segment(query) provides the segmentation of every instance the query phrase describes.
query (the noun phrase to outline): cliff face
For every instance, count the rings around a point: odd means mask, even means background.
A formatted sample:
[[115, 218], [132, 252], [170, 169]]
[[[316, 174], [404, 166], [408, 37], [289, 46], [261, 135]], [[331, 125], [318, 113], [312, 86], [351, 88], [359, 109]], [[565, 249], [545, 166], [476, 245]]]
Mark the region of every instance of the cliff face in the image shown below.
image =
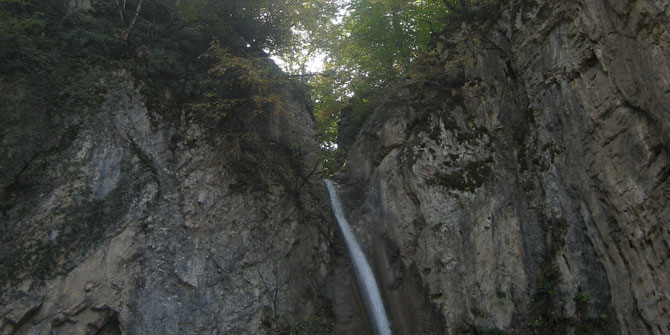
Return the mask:
[[[140, 85], [125, 70], [104, 76], [105, 95], [99, 109], [89, 110], [86, 114], [48, 117], [44, 111], [35, 110], [4, 126], [3, 156], [0, 269], [0, 327], [2, 334], [197, 334], [261, 334], [313, 327], [331, 327], [332, 322], [324, 284], [331, 259], [331, 218], [321, 213], [328, 208], [326, 194], [315, 170], [317, 159], [313, 117], [302, 96], [289, 86], [280, 93], [282, 107], [273, 112], [230, 115], [226, 122], [237, 122], [237, 132], [186, 113], [170, 118], [146, 109]], [[33, 143], [30, 137], [41, 137], [41, 142]]]
[[[670, 180], [670, 85], [670, 5], [660, 0], [511, 1], [492, 23], [463, 25], [453, 33], [436, 37], [434, 55], [417, 61], [419, 69], [404, 85], [388, 92], [357, 138], [343, 172], [336, 176], [349, 217], [375, 267], [396, 334], [670, 334]], [[277, 109], [234, 113], [221, 120], [181, 111], [175, 113], [150, 109], [146, 86], [125, 69], [114, 72], [95, 68], [93, 88], [84, 87], [94, 99], [78, 105], [84, 112], [54, 115], [47, 106], [3, 104], [0, 157], [0, 328], [3, 334], [194, 334], [198, 333], [241, 334], [307, 333], [333, 329], [336, 334], [367, 334], [345, 250], [334, 229], [327, 196], [319, 175], [313, 119], [301, 93], [286, 83], [277, 94]], [[28, 91], [19, 80], [1, 96], [25, 97]], [[151, 105], [160, 107], [163, 94], [152, 94]], [[65, 88], [57, 98], [73, 93]]]
[[666, 334], [670, 332], [670, 203], [670, 158], [668, 148], [670, 128], [670, 6], [664, 1], [538, 1], [512, 1], [493, 24], [477, 27], [465, 24], [457, 32], [437, 37], [435, 57], [427, 60], [426, 71], [386, 96], [380, 106], [361, 131], [342, 173], [335, 177], [341, 184], [352, 224], [356, 225], [372, 256], [398, 333], [491, 333]]

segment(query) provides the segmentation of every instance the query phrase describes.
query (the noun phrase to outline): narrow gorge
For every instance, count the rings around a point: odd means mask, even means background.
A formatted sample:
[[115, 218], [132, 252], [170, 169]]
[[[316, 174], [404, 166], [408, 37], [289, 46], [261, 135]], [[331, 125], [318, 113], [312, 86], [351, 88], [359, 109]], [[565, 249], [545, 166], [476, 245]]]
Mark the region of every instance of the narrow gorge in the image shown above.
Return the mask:
[[[325, 171], [309, 89], [281, 71], [268, 56], [256, 35], [238, 33], [240, 27], [266, 34], [254, 21], [194, 29], [203, 19], [182, 22], [155, 1], [131, 1], [127, 11], [116, 11], [117, 1], [46, 1], [54, 11], [40, 16], [22, 15], [23, 20], [55, 20], [63, 32], [58, 42], [42, 41], [53, 34], [41, 24], [22, 23], [34, 43], [8, 37], [19, 25], [0, 25], [0, 47], [0, 334], [437, 334], [441, 335], [570, 334], [670, 335], [670, 3], [665, 0], [505, 0], [487, 20], [461, 21], [431, 36], [429, 51], [413, 64], [415, 70], [372, 99], [375, 109], [354, 130], [345, 164], [330, 177]], [[0, 12], [29, 2], [1, 0]]]
[[335, 184], [329, 180], [324, 180], [329, 193], [334, 214], [338, 223], [348, 249], [352, 263], [354, 272], [357, 279], [359, 291], [363, 299], [371, 327], [376, 335], [391, 335], [390, 325], [377, 282], [369, 263], [347, 221], [341, 205]]

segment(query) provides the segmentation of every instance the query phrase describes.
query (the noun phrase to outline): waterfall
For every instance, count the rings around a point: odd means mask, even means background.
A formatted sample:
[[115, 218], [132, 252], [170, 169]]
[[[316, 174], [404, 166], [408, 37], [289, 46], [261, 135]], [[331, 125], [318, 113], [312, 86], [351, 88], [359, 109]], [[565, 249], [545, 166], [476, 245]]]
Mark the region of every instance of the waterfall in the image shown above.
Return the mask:
[[356, 240], [343, 212], [338, 195], [333, 182], [328, 179], [324, 180], [330, 196], [331, 205], [343, 235], [352, 261], [360, 292], [362, 297], [370, 320], [376, 335], [390, 335], [391, 331], [390, 326], [377, 283], [371, 268], [365, 256]]

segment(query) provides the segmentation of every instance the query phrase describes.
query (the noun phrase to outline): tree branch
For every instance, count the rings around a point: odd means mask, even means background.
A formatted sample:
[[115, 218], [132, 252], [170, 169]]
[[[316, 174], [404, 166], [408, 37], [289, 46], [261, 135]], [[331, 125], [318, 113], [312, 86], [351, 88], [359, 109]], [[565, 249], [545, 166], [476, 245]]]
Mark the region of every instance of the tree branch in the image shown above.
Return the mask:
[[135, 14], [129, 26], [124, 35], [124, 41], [128, 41], [128, 39], [134, 27], [140, 12], [142, 6], [143, 0], [139, 0], [138, 4], [136, 8]]

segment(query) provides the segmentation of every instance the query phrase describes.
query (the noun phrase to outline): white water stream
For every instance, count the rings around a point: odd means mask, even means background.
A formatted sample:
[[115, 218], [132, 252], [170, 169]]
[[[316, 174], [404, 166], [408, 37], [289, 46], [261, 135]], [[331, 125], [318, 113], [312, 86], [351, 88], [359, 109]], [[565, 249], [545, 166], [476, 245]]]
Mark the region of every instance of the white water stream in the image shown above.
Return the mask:
[[354, 235], [343, 212], [338, 195], [333, 182], [328, 179], [324, 180], [330, 196], [331, 206], [335, 215], [343, 235], [352, 261], [360, 292], [365, 304], [368, 316], [373, 327], [376, 335], [391, 335], [391, 331], [390, 326], [377, 283], [371, 268]]

